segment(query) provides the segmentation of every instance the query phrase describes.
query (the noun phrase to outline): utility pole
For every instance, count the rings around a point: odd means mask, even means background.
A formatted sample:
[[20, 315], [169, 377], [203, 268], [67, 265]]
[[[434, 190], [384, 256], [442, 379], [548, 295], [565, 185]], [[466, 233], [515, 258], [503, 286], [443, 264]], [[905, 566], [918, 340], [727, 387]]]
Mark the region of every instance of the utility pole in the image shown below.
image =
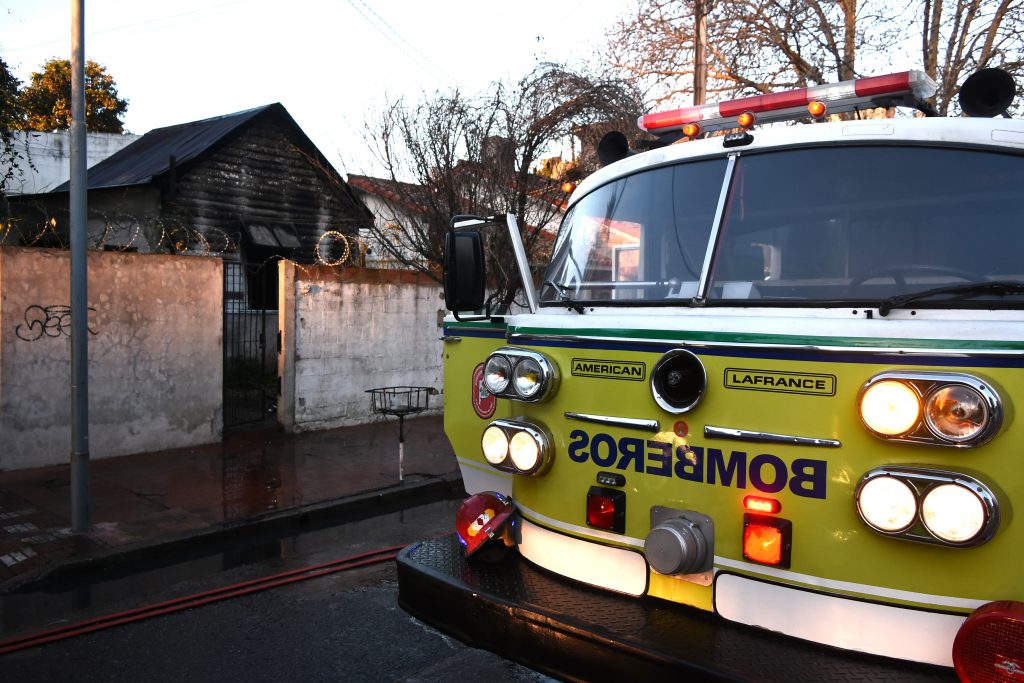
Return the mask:
[[72, 0], [72, 54], [71, 58], [72, 94], [71, 102], [70, 207], [71, 275], [70, 279], [72, 328], [71, 333], [71, 364], [72, 440], [70, 457], [72, 530], [77, 533], [87, 532], [91, 526], [90, 461], [89, 448], [88, 390], [87, 230], [87, 183], [85, 97], [84, 0]]
[[706, 0], [695, 0], [694, 5], [694, 93], [694, 105], [704, 105], [706, 101], [707, 67], [706, 54], [707, 32], [707, 13]]

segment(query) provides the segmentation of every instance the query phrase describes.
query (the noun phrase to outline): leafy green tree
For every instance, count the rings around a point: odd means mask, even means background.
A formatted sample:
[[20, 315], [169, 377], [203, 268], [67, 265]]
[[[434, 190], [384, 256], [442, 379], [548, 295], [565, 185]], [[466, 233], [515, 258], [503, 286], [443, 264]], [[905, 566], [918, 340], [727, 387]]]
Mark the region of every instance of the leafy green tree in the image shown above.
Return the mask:
[[[18, 162], [23, 156], [15, 144], [15, 137], [12, 131], [20, 127], [22, 116], [18, 100], [20, 80], [14, 77], [5, 61], [0, 57], [0, 220], [5, 219], [9, 213], [6, 197], [9, 183], [18, 174], [19, 168]], [[3, 232], [2, 226], [0, 226], [0, 239]]]
[[[20, 95], [20, 104], [25, 113], [23, 128], [27, 130], [44, 131], [69, 129], [71, 120], [71, 65], [69, 60], [54, 58], [45, 63], [41, 72], [32, 72], [30, 83], [25, 86]], [[103, 66], [89, 59], [85, 66], [85, 98], [87, 130], [94, 132], [124, 133], [123, 119], [129, 101], [119, 98], [116, 83]]]

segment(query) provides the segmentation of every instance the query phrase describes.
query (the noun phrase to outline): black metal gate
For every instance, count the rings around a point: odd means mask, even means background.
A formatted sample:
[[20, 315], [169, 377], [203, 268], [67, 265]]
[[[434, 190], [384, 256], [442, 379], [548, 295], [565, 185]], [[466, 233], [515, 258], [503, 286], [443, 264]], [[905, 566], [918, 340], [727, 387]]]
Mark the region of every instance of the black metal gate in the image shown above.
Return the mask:
[[277, 361], [276, 344], [278, 324], [277, 305], [277, 259], [261, 264], [248, 264], [224, 261], [223, 405], [224, 428], [228, 429], [245, 425], [255, 426], [276, 421], [277, 379]]

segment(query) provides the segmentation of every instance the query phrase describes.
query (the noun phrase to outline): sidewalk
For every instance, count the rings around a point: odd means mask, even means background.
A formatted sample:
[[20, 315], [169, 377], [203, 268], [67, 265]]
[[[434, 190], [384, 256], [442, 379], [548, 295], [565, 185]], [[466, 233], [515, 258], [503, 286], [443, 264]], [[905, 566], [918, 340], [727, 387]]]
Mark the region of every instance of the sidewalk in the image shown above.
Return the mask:
[[461, 486], [456, 460], [443, 431], [443, 416], [432, 416], [405, 420], [405, 481], [398, 481], [398, 425], [396, 421], [291, 435], [274, 428], [227, 435], [224, 443], [91, 461], [92, 530], [85, 534], [71, 534], [70, 468], [66, 465], [0, 472], [0, 593], [68, 565], [111, 560], [130, 552], [144, 552], [169, 544], [185, 544], [250, 527], [349, 506], [375, 504], [387, 498], [415, 498], [441, 486]]

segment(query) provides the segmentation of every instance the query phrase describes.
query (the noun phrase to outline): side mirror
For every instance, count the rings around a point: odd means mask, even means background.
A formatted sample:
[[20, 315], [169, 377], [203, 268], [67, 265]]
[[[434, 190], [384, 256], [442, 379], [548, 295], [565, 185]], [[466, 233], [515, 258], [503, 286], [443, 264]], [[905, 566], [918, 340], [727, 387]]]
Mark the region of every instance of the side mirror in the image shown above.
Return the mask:
[[474, 311], [482, 309], [484, 304], [486, 278], [483, 243], [481, 235], [478, 231], [450, 231], [444, 236], [443, 281], [446, 307], [453, 312], [464, 311]]

